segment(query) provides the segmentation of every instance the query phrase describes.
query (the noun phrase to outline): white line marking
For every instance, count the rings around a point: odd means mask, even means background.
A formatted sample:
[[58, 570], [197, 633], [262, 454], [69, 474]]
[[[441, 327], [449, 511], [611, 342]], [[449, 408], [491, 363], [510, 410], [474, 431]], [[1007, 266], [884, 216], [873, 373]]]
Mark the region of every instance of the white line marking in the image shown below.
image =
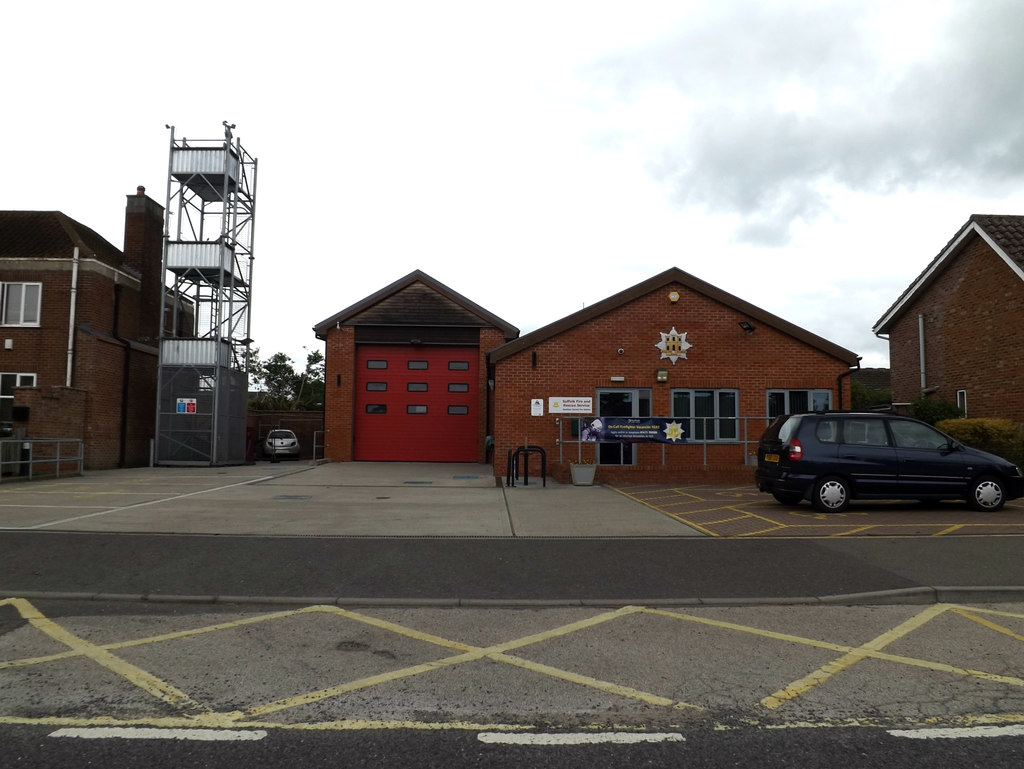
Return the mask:
[[955, 728], [946, 728], [903, 730], [888, 730], [890, 735], [915, 739], [950, 739], [1007, 736], [1024, 736], [1024, 725], [1011, 725], [1009, 726], [986, 726]]
[[636, 733], [624, 732], [602, 733], [550, 733], [552, 734], [483, 732], [478, 734], [479, 741], [490, 744], [523, 745], [550, 745], [555, 746], [566, 745], [602, 744], [606, 743], [619, 744], [655, 743], [664, 742], [681, 742], [686, 739], [679, 733]]
[[254, 479], [209, 489], [157, 499], [130, 505], [110, 509], [102, 511], [26, 527], [20, 527], [20, 530], [34, 530], [104, 515], [189, 497], [254, 483], [271, 479], [275, 476], [263, 476]]
[[266, 732], [261, 730], [249, 731], [201, 729], [170, 729], [114, 727], [97, 727], [95, 728], [63, 728], [51, 733], [49, 737], [64, 737], [90, 739], [164, 739], [202, 741], [248, 741], [261, 740], [266, 736]]

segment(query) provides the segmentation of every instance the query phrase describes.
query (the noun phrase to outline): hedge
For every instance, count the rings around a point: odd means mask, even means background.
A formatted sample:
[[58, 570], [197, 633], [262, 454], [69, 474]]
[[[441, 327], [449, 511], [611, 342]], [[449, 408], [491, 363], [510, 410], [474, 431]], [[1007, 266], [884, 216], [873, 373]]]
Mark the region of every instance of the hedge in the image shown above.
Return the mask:
[[967, 419], [949, 419], [938, 422], [935, 426], [963, 444], [1006, 458], [1020, 465], [1024, 462], [1024, 427], [1006, 419], [986, 418], [969, 418]]

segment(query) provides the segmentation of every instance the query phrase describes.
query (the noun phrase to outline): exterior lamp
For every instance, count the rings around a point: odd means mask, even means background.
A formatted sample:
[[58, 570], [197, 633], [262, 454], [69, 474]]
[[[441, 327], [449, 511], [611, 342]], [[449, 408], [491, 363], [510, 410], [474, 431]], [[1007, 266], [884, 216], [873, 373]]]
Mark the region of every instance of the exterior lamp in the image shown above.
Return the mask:
[[656, 381], [660, 383], [664, 383], [668, 381], [669, 373], [667, 369], [657, 369], [656, 372]]
[[755, 329], [754, 325], [748, 321], [744, 320], [739, 322], [740, 328], [748, 335], [752, 335]]

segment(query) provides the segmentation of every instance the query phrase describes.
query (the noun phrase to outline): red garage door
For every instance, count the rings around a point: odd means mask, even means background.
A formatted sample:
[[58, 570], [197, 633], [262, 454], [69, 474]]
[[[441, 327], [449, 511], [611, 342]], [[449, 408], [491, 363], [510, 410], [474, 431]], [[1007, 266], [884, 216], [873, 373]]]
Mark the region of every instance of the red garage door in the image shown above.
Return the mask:
[[477, 462], [479, 412], [479, 371], [477, 349], [467, 347], [420, 347], [359, 345], [357, 353], [354, 459], [362, 461], [400, 461]]

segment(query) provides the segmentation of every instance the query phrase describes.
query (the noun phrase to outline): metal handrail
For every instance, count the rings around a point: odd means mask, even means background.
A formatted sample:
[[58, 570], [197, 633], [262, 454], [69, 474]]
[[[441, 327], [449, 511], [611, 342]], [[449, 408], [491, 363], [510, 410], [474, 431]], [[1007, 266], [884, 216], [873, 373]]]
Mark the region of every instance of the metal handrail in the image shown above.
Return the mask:
[[[12, 438], [0, 440], [0, 482], [5, 476], [10, 475], [31, 480], [36, 474], [48, 477], [61, 477], [64, 464], [74, 463], [74, 472], [63, 471], [64, 475], [82, 475], [84, 464], [84, 443], [82, 439], [20, 439]], [[67, 454], [64, 450], [69, 444], [74, 448], [74, 454]], [[14, 473], [9, 473], [8, 468], [17, 468]]]

